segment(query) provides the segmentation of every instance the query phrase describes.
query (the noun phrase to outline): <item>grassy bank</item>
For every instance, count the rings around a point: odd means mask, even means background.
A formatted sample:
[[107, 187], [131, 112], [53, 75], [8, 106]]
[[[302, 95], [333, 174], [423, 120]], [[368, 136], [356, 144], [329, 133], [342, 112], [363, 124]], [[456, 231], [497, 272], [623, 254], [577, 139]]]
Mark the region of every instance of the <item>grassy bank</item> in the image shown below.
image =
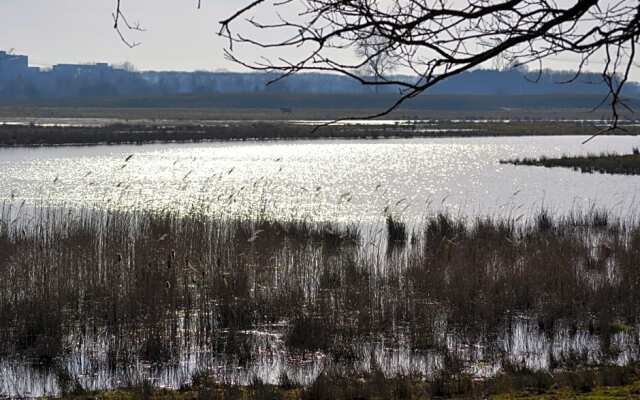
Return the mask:
[[[333, 103], [331, 107], [317, 108], [310, 107], [296, 108], [296, 102], [284, 105], [272, 104], [268, 107], [243, 108], [223, 107], [151, 107], [131, 106], [127, 107], [107, 106], [87, 106], [85, 101], [72, 106], [66, 106], [55, 103], [51, 105], [0, 105], [0, 121], [46, 121], [51, 122], [56, 120], [75, 119], [100, 122], [124, 122], [129, 124], [170, 121], [177, 124], [192, 123], [196, 121], [207, 123], [230, 121], [269, 121], [274, 122], [308, 120], [333, 120], [341, 118], [360, 118], [380, 112], [380, 108], [364, 108], [338, 107]], [[592, 107], [584, 108], [549, 107], [537, 108], [518, 108], [513, 105], [492, 109], [461, 109], [457, 102], [453, 108], [441, 109], [424, 107], [411, 109], [395, 109], [386, 118], [391, 120], [468, 121], [479, 121], [483, 120], [494, 121], [533, 122], [556, 121], [606, 121], [610, 116], [610, 110], [606, 109], [593, 112]], [[634, 120], [635, 116], [631, 114], [622, 116], [623, 119]]]
[[[297, 102], [284, 103], [277, 101], [269, 101], [266, 106], [249, 108], [245, 107], [187, 106], [143, 107], [139, 104], [124, 106], [89, 105], [86, 101], [71, 105], [63, 106], [59, 101], [48, 105], [10, 104], [0, 104], [0, 118], [8, 120], [19, 119], [66, 118], [100, 119], [128, 121], [152, 120], [191, 121], [264, 120], [269, 121], [292, 120], [330, 120], [347, 117], [362, 117], [380, 112], [381, 107], [357, 107], [358, 101], [345, 106], [338, 106], [332, 101], [325, 107], [296, 107]], [[517, 107], [512, 103], [506, 106], [492, 109], [462, 109], [457, 101], [447, 108], [437, 108], [423, 107], [408, 109], [396, 109], [388, 115], [388, 119], [411, 120], [507, 120], [538, 121], [561, 120], [607, 120], [610, 116], [610, 110], [604, 109], [594, 112], [591, 105], [585, 108], [573, 107]], [[629, 114], [620, 117], [633, 120], [636, 116]]]
[[[132, 123], [115, 123], [107, 121], [93, 121], [91, 126], [60, 126], [28, 124], [24, 125], [0, 124], [0, 147], [25, 146], [119, 144], [129, 143], [138, 144], [157, 142], [190, 142], [234, 140], [303, 139], [334, 138], [348, 139], [406, 137], [466, 137], [552, 135], [592, 135], [595, 129], [590, 123], [568, 121], [426, 121], [405, 125], [400, 124], [376, 126], [362, 124], [324, 127], [314, 131], [314, 126], [294, 124], [283, 122], [228, 122], [186, 123], [178, 121], [166, 122], [147, 121]], [[619, 132], [627, 135], [640, 134], [640, 126], [630, 126], [628, 130]]]
[[[529, 222], [504, 219], [459, 220], [443, 214], [430, 217], [411, 233], [397, 216], [387, 219], [389, 240], [379, 240], [355, 226], [261, 219], [220, 219], [195, 211], [189, 214], [84, 210], [69, 212], [39, 207], [30, 218], [14, 218], [15, 211], [5, 205], [0, 218], [0, 359], [12, 361], [0, 387], [18, 361], [37, 368], [57, 389], [90, 388], [94, 374], [117, 377], [104, 385], [132, 386], [154, 377], [154, 371], [178, 371], [173, 384], [191, 384], [197, 378], [235, 386], [258, 380], [268, 382], [269, 371], [279, 371], [278, 380], [296, 386], [328, 376], [343, 379], [345, 371], [365, 377], [378, 371], [388, 377], [411, 376], [437, 385], [438, 379], [471, 380], [480, 365], [490, 371], [522, 371], [535, 364], [551, 371], [575, 371], [597, 365], [633, 362], [640, 353], [637, 325], [640, 314], [640, 223], [617, 220], [601, 211], [567, 217], [554, 217], [545, 211]], [[518, 348], [530, 342], [531, 351], [523, 354]], [[180, 360], [195, 359], [187, 368]]]
[[[240, 111], [268, 110], [279, 113], [281, 108], [289, 109], [291, 114], [303, 114], [308, 112], [327, 111], [341, 114], [348, 113], [380, 112], [395, 103], [398, 98], [397, 93], [378, 94], [372, 93], [350, 94], [328, 93], [282, 93], [265, 91], [261, 92], [214, 93], [196, 94], [118, 97], [93, 97], [89, 96], [61, 98], [21, 99], [0, 99], [0, 107], [47, 108], [66, 108], [70, 110], [78, 108], [127, 109], [205, 109], [223, 111]], [[548, 114], [578, 110], [585, 114], [592, 115], [597, 113], [592, 111], [594, 105], [600, 103], [602, 94], [557, 94], [523, 95], [493, 94], [478, 95], [466, 94], [432, 94], [418, 96], [407, 100], [398, 108], [398, 112], [411, 113], [438, 112], [479, 113], [513, 111], [522, 111], [522, 115], [540, 114], [544, 112]], [[622, 110], [622, 118], [634, 118], [632, 113]], [[635, 98], [624, 98], [632, 106], [639, 101]], [[598, 113], [610, 115], [610, 111], [603, 107]]]
[[636, 175], [640, 174], [640, 152], [635, 148], [632, 154], [603, 153], [598, 155], [592, 154], [584, 156], [563, 156], [559, 158], [551, 158], [545, 157], [508, 160], [501, 161], [501, 163], [505, 163], [517, 165], [538, 166], [542, 166], [550, 168], [557, 167], [571, 168], [584, 173], [600, 173], [613, 174]]
[[416, 378], [406, 377], [386, 378], [381, 374], [358, 377], [351, 377], [323, 375], [311, 386], [303, 387], [290, 384], [270, 385], [255, 380], [250, 386], [240, 387], [217, 384], [204, 378], [178, 390], [159, 390], [144, 384], [136, 388], [99, 392], [79, 392], [65, 394], [62, 399], [86, 399], [117, 400], [151, 399], [200, 400], [208, 399], [285, 400], [289, 399], [328, 400], [376, 399], [383, 400], [427, 400], [435, 398], [464, 398], [504, 400], [509, 399], [528, 399], [532, 400], [553, 399], [596, 399], [600, 400], [640, 398], [640, 377], [638, 368], [609, 366], [595, 369], [555, 373], [527, 371], [512, 371], [504, 372], [493, 378], [483, 381], [474, 380], [468, 376], [440, 376], [437, 380], [429, 382]]

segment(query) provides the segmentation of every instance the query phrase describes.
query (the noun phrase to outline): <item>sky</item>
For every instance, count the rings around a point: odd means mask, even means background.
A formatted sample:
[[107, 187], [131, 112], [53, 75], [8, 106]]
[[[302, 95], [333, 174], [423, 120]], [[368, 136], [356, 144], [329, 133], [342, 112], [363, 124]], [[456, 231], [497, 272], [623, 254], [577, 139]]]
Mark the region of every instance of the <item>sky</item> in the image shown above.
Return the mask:
[[[139, 22], [146, 32], [126, 32], [128, 40], [140, 42], [140, 46], [129, 48], [124, 45], [114, 30], [112, 16], [116, 0], [0, 0], [0, 14], [3, 18], [0, 24], [0, 50], [15, 49], [15, 53], [29, 55], [31, 65], [47, 67], [59, 63], [105, 62], [116, 64], [130, 62], [140, 70], [205, 70], [209, 71], [224, 70], [243, 71], [242, 67], [224, 58], [223, 50], [228, 42], [217, 34], [220, 27], [218, 22], [246, 4], [250, 0], [202, 0], [202, 9], [197, 9], [197, 0], [122, 0], [123, 8], [131, 23]], [[544, 67], [556, 69], [574, 69], [577, 63], [571, 57], [559, 57], [547, 61]], [[640, 72], [636, 67], [632, 75], [635, 80], [640, 80]], [[243, 54], [239, 56], [253, 57], [254, 53]]]
[[225, 60], [222, 51], [226, 43], [218, 34], [218, 20], [231, 14], [234, 8], [244, 3], [240, 0], [203, 0], [201, 9], [197, 10], [197, 0], [122, 0], [124, 10], [131, 23], [139, 21], [145, 32], [128, 32], [127, 38], [142, 44], [132, 49], [123, 44], [114, 30], [112, 16], [116, 0], [0, 0], [0, 14], [2, 18], [0, 25], [0, 49], [15, 49], [16, 54], [28, 54], [31, 64], [45, 66], [60, 63], [97, 62], [121, 63], [127, 61], [132, 63], [140, 70], [197, 70], [238, 69], [237, 65]]

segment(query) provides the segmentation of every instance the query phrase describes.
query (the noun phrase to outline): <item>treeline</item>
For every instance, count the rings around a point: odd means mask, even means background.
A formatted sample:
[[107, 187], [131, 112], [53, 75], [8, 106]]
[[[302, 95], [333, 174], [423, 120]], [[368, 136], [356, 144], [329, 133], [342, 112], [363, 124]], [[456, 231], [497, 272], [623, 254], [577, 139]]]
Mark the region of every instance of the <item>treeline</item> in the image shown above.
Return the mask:
[[[20, 67], [3, 68], [0, 62], [0, 99], [7, 101], [38, 101], [44, 99], [154, 97], [250, 93], [344, 95], [397, 95], [401, 88], [397, 86], [374, 87], [362, 85], [358, 82], [345, 76], [329, 74], [300, 74], [270, 84], [278, 75], [271, 73], [192, 72], [160, 72], [154, 71], [138, 72], [131, 68], [115, 68], [106, 64], [84, 65], [58, 65], [49, 70], [42, 70], [24, 65]], [[608, 89], [599, 74], [583, 74], [579, 79], [566, 84], [560, 83], [570, 80], [574, 73], [565, 71], [544, 71], [540, 76], [523, 70], [513, 69], [504, 71], [480, 70], [470, 71], [451, 78], [430, 89], [429, 94], [448, 95], [487, 95], [496, 96], [569, 94], [574, 95], [605, 95]], [[640, 87], [635, 83], [630, 83], [626, 86], [625, 95], [634, 96], [640, 93]], [[410, 82], [415, 79], [406, 75], [393, 78]]]

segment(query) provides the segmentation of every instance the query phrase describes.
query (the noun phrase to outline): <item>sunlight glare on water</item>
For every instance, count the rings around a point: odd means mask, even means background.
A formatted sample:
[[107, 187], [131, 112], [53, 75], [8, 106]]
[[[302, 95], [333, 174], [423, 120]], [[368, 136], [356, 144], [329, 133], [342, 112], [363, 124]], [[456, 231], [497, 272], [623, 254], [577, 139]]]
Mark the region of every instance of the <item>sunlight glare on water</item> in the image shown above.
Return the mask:
[[362, 222], [380, 220], [386, 207], [410, 220], [418, 219], [430, 212], [444, 210], [463, 215], [528, 215], [544, 206], [556, 212], [563, 212], [595, 206], [606, 207], [615, 214], [625, 215], [633, 212], [632, 206], [640, 187], [640, 177], [584, 174], [567, 169], [502, 165], [498, 160], [519, 157], [555, 156], [613, 151], [628, 153], [639, 143], [635, 137], [601, 137], [587, 145], [581, 145], [583, 137], [555, 137], [455, 138], [429, 139], [271, 141], [186, 144], [114, 145], [110, 146], [1, 149], [0, 154], [0, 199], [30, 203], [39, 203], [120, 208], [187, 209], [204, 207], [211, 212], [226, 216], [247, 215], [262, 215]]

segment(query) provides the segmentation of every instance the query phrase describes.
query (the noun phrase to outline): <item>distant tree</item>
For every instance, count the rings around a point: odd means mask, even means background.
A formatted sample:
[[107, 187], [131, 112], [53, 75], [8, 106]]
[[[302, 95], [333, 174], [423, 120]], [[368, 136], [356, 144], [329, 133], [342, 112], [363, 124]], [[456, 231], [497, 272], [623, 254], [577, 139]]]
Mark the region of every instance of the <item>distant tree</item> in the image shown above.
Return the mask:
[[[365, 61], [360, 69], [360, 75], [366, 78], [372, 78], [376, 83], [386, 79], [390, 73], [394, 71], [396, 67], [395, 61], [387, 50], [388, 44], [372, 33], [370, 38], [365, 38], [356, 44], [356, 56]], [[376, 93], [381, 85], [374, 85]]]
[[134, 64], [128, 61], [126, 61], [120, 64], [114, 64], [113, 66], [114, 68], [123, 70], [127, 72], [137, 72], [137, 69]]

